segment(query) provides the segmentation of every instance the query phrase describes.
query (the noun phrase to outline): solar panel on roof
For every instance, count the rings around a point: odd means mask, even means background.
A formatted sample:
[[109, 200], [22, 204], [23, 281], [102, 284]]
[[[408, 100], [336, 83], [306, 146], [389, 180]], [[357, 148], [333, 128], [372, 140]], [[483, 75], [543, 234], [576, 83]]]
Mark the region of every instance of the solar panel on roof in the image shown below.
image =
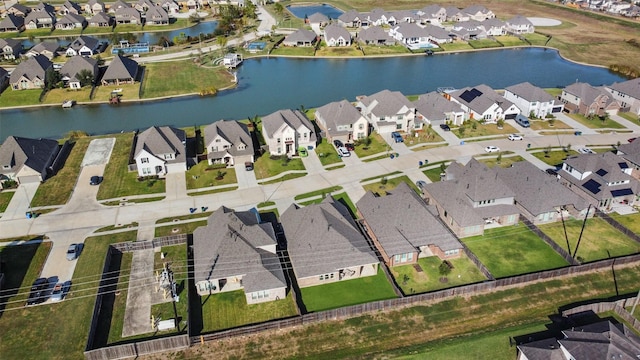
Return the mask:
[[596, 175], [597, 174], [600, 176], [604, 176], [608, 173], [607, 171], [603, 169], [600, 169], [596, 171]]
[[481, 92], [475, 88], [474, 88], [470, 90], [467, 90], [460, 95], [460, 98], [467, 102], [471, 102], [476, 98], [482, 95], [482, 92]]
[[618, 164], [621, 169], [626, 169], [628, 168], [628, 164], [625, 162], [619, 162]]
[[601, 190], [600, 191], [601, 184], [600, 184], [596, 181], [592, 179], [591, 179], [582, 185], [582, 186], [591, 192], [591, 193], [596, 194], [600, 192]]
[[626, 189], [615, 190], [611, 191], [611, 193], [613, 197], [617, 197], [622, 196], [629, 195], [633, 194], [633, 192], [630, 188], [626, 188]]

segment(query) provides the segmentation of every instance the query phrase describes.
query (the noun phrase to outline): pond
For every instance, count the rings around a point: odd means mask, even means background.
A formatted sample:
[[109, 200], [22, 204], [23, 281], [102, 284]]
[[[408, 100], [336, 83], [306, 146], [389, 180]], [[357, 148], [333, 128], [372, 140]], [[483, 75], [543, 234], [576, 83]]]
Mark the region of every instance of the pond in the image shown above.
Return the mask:
[[322, 4], [320, 5], [290, 5], [286, 7], [292, 14], [298, 18], [303, 19], [315, 13], [320, 13], [325, 15], [331, 19], [337, 19], [344, 12], [330, 5], [326, 4]]

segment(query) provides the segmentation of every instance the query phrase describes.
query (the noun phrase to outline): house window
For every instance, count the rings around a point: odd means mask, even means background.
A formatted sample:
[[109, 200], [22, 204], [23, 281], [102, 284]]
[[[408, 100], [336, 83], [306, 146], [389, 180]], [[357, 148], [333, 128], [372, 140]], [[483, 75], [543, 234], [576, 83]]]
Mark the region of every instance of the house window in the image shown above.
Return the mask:
[[221, 138], [220, 140], [219, 138], [214, 141], [218, 143], [221, 142]]
[[417, 122], [415, 122], [414, 127], [416, 129], [420, 129], [421, 127], [421, 123]]
[[277, 140], [277, 143], [281, 143], [281, 139], [279, 137]]
[[282, 151], [280, 147], [278, 147], [277, 150], [277, 154], [281, 154]]
[[141, 163], [149, 163], [149, 158], [141, 158]]
[[364, 124], [359, 124], [358, 128], [359, 130], [363, 130], [364, 128]]
[[142, 168], [142, 171], [143, 175], [148, 175], [152, 174], [151, 168], [145, 167], [146, 168]]
[[400, 115], [397, 115], [397, 119], [399, 120], [403, 120], [403, 118], [404, 118], [402, 114], [398, 114]]
[[164, 159], [166, 160], [171, 159], [173, 158], [173, 154], [164, 154]]
[[402, 125], [403, 124], [400, 123], [396, 124], [396, 128], [397, 130], [401, 130], [402, 129]]

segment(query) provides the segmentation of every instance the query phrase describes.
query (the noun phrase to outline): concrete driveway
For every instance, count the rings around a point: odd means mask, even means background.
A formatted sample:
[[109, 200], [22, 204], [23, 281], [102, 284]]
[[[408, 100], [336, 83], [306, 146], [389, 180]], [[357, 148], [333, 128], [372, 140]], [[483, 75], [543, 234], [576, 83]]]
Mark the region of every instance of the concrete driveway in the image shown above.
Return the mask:
[[165, 179], [166, 193], [166, 198], [171, 200], [181, 198], [188, 196], [186, 192], [186, 178], [184, 172], [180, 172], [176, 173], [171, 173], [167, 174]]
[[308, 174], [317, 174], [325, 171], [323, 166], [318, 157], [315, 151], [311, 150], [308, 152], [308, 156], [304, 157], [300, 157], [303, 163]]
[[[52, 242], [52, 248], [41, 272], [41, 277], [47, 277], [58, 276], [59, 281], [66, 281], [71, 279], [77, 263], [78, 259], [70, 261], [66, 259], [66, 252], [71, 243], [83, 244], [85, 240], [96, 228], [84, 228], [67, 231], [51, 232], [46, 234]], [[83, 255], [81, 251], [80, 257]], [[97, 279], [96, 284], [97, 287]]]
[[30, 210], [30, 204], [40, 184], [38, 181], [34, 183], [24, 183], [19, 185], [5, 211], [0, 219], [0, 221], [5, 221], [17, 219], [24, 219], [26, 216], [26, 212]]
[[433, 126], [435, 127], [432, 127], [434, 131], [444, 139], [450, 146], [453, 145], [459, 145], [461, 140], [452, 132], [450, 131], [445, 131], [438, 126]]
[[244, 164], [235, 164], [234, 167], [238, 184], [239, 189], [241, 189], [258, 186], [258, 185], [254, 171], [246, 171]]

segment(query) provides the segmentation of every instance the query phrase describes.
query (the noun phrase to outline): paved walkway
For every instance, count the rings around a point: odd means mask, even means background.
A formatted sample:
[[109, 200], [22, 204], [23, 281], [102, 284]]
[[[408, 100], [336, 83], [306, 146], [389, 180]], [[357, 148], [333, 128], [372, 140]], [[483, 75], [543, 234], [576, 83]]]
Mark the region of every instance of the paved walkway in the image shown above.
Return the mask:
[[153, 249], [133, 251], [133, 256], [127, 294], [127, 300], [122, 333], [122, 337], [127, 337], [152, 332], [151, 317], [152, 292], [155, 292], [154, 263], [154, 255], [155, 253]]
[[30, 204], [38, 188], [40, 183], [36, 182], [37, 183], [24, 183], [19, 185], [14, 194], [6, 209], [0, 218], [0, 222], [18, 219], [26, 219], [26, 212], [30, 210]]

